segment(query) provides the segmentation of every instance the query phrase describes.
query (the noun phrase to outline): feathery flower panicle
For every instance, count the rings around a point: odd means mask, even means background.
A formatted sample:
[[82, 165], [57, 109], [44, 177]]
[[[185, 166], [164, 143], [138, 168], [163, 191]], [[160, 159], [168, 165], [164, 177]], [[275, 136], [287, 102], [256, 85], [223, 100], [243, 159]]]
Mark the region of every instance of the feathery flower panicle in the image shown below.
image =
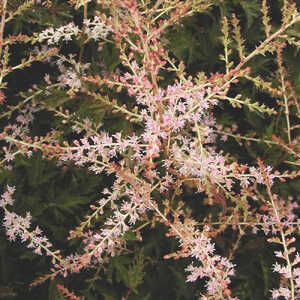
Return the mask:
[[15, 187], [10, 187], [12, 186], [7, 185], [7, 189], [6, 190], [1, 196], [0, 205], [1, 207], [5, 207], [7, 205], [13, 205], [14, 202], [12, 196], [15, 191]]
[[47, 44], [50, 45], [58, 44], [58, 43], [61, 39], [64, 41], [71, 41], [73, 36], [77, 37], [78, 33], [79, 35], [80, 29], [73, 23], [69, 23], [69, 24], [56, 28], [51, 27], [46, 29], [40, 33], [39, 32], [38, 38], [39, 42], [47, 41]]
[[112, 27], [110, 25], [106, 25], [99, 16], [95, 16], [93, 20], [87, 19], [83, 20], [84, 29], [81, 29], [76, 25], [72, 22], [60, 27], [56, 28], [51, 27], [46, 29], [38, 34], [38, 42], [42, 42], [46, 41], [48, 45], [56, 45], [62, 40], [65, 42], [71, 41], [73, 38], [77, 38], [83, 31], [88, 37], [88, 39], [94, 39], [96, 42], [100, 39], [106, 38], [108, 34], [112, 31]]
[[83, 21], [84, 27], [85, 25], [84, 33], [87, 34], [88, 38], [97, 41], [100, 39], [106, 38], [111, 31], [112, 33], [112, 29], [111, 25], [107, 25], [104, 21], [103, 22], [99, 16], [94, 16], [94, 20], [86, 19]]
[[268, 241], [280, 245], [282, 250], [274, 252], [275, 256], [280, 260], [280, 264], [276, 261], [273, 265], [273, 272], [280, 274], [281, 277], [286, 279], [282, 281], [280, 288], [271, 290], [273, 299], [277, 299], [283, 297], [286, 299], [290, 299], [296, 295], [300, 295], [300, 256], [293, 244], [294, 244], [296, 240], [293, 234], [297, 234], [298, 228], [296, 221], [297, 217], [295, 210], [299, 209], [300, 205], [295, 201], [290, 200], [288, 203], [275, 194], [270, 194], [271, 202], [263, 209], [269, 213], [262, 216], [258, 214], [257, 219], [263, 222], [262, 229], [267, 236], [269, 236]]

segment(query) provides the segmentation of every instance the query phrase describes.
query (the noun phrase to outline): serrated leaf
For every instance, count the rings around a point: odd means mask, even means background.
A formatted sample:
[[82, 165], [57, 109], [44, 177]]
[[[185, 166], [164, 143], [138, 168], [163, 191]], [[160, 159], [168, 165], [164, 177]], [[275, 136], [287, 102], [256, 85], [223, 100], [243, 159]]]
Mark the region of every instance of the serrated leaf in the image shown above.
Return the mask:
[[126, 239], [124, 240], [131, 241], [136, 241], [137, 239], [136, 234], [134, 232], [130, 231], [129, 231], [125, 233], [123, 237]]
[[56, 206], [62, 209], [67, 209], [72, 208], [81, 204], [85, 204], [90, 201], [89, 200], [88, 198], [75, 195], [71, 195], [66, 193], [67, 194], [64, 194], [60, 195], [56, 202]]

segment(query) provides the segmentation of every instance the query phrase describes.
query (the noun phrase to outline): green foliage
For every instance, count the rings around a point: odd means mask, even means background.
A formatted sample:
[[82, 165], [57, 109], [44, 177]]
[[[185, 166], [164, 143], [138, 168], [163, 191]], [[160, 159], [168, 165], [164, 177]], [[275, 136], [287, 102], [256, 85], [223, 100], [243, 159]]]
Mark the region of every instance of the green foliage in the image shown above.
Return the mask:
[[109, 44], [105, 44], [101, 52], [102, 53], [103, 61], [108, 71], [111, 72], [115, 71], [116, 67], [120, 64], [120, 58], [119, 56], [120, 54], [118, 49]]
[[188, 68], [189, 69], [193, 70], [193, 66], [201, 64], [205, 70], [215, 69], [214, 68], [217, 62], [216, 58], [221, 45], [218, 34], [219, 34], [219, 23], [215, 16], [211, 14], [199, 14], [185, 19], [183, 24], [176, 25], [171, 28], [166, 36], [166, 46], [174, 55], [179, 60], [183, 60]]
[[[66, 21], [70, 21], [75, 17], [70, 10], [70, 6], [62, 1], [54, 0], [56, 1], [51, 1], [51, 5], [47, 7], [48, 6], [34, 6], [34, 9], [31, 4], [27, 6], [28, 8], [24, 10], [15, 17], [12, 22], [10, 30], [12, 34], [25, 33], [32, 33], [32, 31], [37, 32], [38, 26], [46, 27], [50, 26], [57, 27], [63, 25]], [[9, 0], [8, 3], [8, 11], [15, 11], [23, 5], [33, 1], [26, 1], [25, 3], [21, 0]]]
[[113, 274], [115, 277], [117, 282], [123, 282], [128, 289], [133, 291], [134, 293], [138, 295], [137, 287], [143, 282], [143, 278], [145, 274], [144, 269], [144, 258], [143, 249], [139, 249], [132, 260], [127, 257], [120, 256], [112, 259], [112, 260], [107, 271], [107, 276], [108, 282], [112, 284], [113, 280]]

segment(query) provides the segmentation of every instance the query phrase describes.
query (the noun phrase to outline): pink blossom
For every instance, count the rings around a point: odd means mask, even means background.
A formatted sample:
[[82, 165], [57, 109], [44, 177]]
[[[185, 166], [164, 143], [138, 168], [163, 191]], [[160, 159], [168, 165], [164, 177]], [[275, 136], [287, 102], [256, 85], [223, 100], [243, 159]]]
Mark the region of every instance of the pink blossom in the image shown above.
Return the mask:
[[7, 188], [5, 192], [1, 195], [0, 206], [2, 207], [8, 205], [13, 205], [14, 201], [12, 198], [12, 196], [15, 191], [15, 187], [11, 187], [8, 185], [7, 184]]

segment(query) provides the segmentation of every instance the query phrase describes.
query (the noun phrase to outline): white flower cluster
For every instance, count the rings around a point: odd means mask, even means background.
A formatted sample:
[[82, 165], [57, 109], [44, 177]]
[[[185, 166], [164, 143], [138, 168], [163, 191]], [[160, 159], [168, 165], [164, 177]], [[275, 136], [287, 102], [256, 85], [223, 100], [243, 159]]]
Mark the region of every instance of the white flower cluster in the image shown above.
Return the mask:
[[[86, 64], [76, 63], [73, 59], [71, 54], [69, 60], [63, 56], [59, 59], [57, 64], [61, 73], [62, 74], [58, 77], [58, 81], [61, 83], [62, 87], [69, 87], [76, 90], [80, 89], [81, 85], [80, 75], [85, 75], [85, 71], [89, 68], [90, 64], [88, 63]], [[71, 67], [67, 68], [64, 64], [64, 62], [67, 62], [72, 63], [73, 67]]]
[[84, 20], [84, 25], [86, 26], [85, 31], [86, 34], [88, 35], [89, 39], [93, 39], [96, 41], [100, 38], [106, 38], [110, 31], [111, 33], [112, 29], [110, 25], [106, 25], [104, 21], [103, 21], [97, 16], [95, 16], [93, 21], [92, 21], [89, 19]]
[[38, 36], [39, 43], [45, 40], [47, 40], [48, 45], [57, 44], [60, 40], [62, 37], [64, 41], [68, 41], [72, 40], [72, 35], [76, 36], [78, 35], [80, 31], [78, 27], [73, 23], [68, 24], [55, 29], [52, 27], [48, 28], [40, 33]]
[[62, 86], [67, 86], [72, 88], [73, 89], [80, 89], [81, 85], [81, 82], [78, 74], [72, 70], [66, 70], [64, 74], [61, 74], [58, 78], [59, 81], [61, 82]]
[[[66, 25], [56, 28], [51, 27], [41, 32], [38, 36], [38, 41], [41, 42], [47, 40], [48, 45], [57, 44], [62, 38], [64, 42], [72, 40], [73, 35], [75, 37], [82, 32], [73, 22]], [[112, 29], [110, 25], [106, 25], [104, 21], [103, 21], [96, 15], [93, 20], [88, 19], [84, 20], [85, 27], [84, 32], [88, 37], [89, 39], [93, 39], [96, 41], [101, 38], [106, 38], [108, 34]]]

